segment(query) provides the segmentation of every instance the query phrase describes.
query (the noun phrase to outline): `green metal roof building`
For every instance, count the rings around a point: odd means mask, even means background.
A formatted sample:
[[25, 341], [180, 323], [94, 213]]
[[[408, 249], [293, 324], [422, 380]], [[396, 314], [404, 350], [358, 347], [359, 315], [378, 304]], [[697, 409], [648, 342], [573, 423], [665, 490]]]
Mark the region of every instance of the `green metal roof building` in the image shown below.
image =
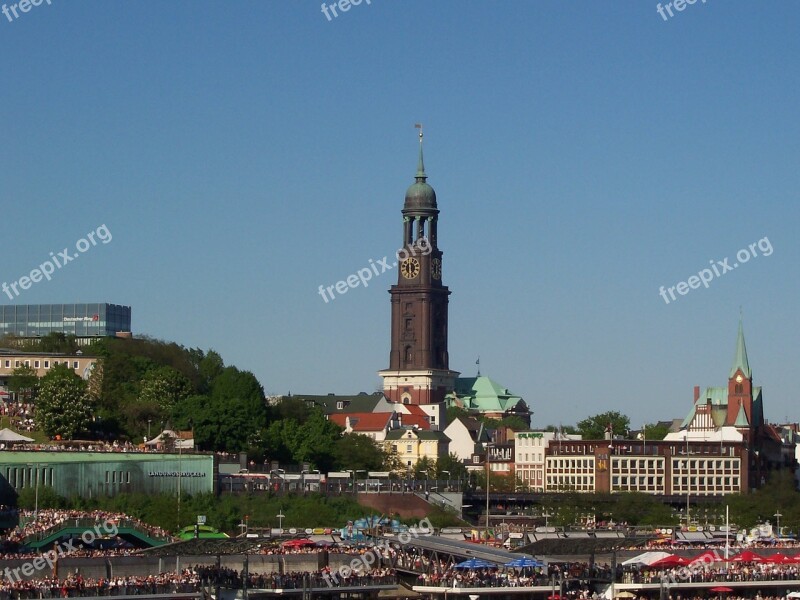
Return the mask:
[[120, 493], [177, 494], [179, 485], [183, 494], [194, 494], [215, 491], [216, 473], [214, 455], [191, 453], [173, 454], [137, 452], [47, 451], [0, 451], [0, 503], [10, 503], [21, 490], [38, 485], [50, 487], [58, 494], [65, 497], [82, 497], [113, 496]]
[[476, 412], [491, 418], [501, 419], [506, 416], [518, 416], [528, 423], [532, 413], [524, 400], [488, 377], [480, 375], [476, 377], [463, 377], [456, 379], [455, 389], [445, 397], [448, 407], [453, 406], [463, 408], [471, 412]]

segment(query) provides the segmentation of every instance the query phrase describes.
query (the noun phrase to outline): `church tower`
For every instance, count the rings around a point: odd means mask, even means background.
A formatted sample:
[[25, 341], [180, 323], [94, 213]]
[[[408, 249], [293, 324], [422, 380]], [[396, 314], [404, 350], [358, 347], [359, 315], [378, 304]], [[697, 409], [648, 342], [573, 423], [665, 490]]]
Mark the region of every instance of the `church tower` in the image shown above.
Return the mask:
[[384, 393], [391, 401], [406, 404], [431, 404], [443, 402], [446, 394], [452, 390], [458, 373], [449, 369], [448, 340], [448, 306], [450, 291], [442, 282], [442, 253], [438, 246], [438, 211], [435, 191], [427, 182], [423, 157], [423, 135], [420, 127], [418, 165], [414, 183], [407, 190], [403, 209], [402, 248], [397, 252], [398, 281], [389, 291], [391, 298], [391, 343], [389, 368], [378, 373], [384, 380]]
[[749, 364], [741, 320], [740, 318], [737, 336], [736, 349], [733, 364], [729, 374], [727, 415], [726, 424], [736, 427], [744, 432], [749, 432], [753, 427], [761, 425], [758, 414], [754, 414], [754, 400], [751, 369]]

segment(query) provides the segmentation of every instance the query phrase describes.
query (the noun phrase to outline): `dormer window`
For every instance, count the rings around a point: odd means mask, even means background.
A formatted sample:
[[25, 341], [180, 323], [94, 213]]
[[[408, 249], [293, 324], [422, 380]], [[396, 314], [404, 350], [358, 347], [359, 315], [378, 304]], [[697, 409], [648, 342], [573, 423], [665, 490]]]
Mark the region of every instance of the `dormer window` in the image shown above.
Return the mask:
[[342, 401], [337, 401], [336, 406], [337, 410], [342, 410], [344, 407], [344, 402]]

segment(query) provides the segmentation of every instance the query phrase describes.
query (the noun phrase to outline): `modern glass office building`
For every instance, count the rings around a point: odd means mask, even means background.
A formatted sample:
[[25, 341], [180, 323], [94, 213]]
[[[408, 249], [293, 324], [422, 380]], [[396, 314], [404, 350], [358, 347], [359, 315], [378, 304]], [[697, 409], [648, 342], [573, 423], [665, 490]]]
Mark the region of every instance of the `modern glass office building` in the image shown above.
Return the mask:
[[131, 307], [105, 303], [80, 303], [76, 304], [19, 305], [0, 305], [0, 336], [7, 335], [23, 338], [41, 337], [53, 332], [57, 332], [82, 338], [114, 336], [121, 332], [131, 332]]

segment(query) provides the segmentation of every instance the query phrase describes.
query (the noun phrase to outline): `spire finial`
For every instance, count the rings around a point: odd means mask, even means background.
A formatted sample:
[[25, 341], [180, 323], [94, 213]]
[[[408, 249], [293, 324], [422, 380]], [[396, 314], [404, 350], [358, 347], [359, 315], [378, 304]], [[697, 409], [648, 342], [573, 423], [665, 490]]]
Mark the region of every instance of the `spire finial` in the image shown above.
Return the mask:
[[418, 181], [423, 181], [428, 178], [425, 173], [424, 163], [423, 156], [423, 127], [421, 123], [416, 123], [414, 128], [419, 129], [419, 152], [418, 165], [417, 170], [416, 177]]

